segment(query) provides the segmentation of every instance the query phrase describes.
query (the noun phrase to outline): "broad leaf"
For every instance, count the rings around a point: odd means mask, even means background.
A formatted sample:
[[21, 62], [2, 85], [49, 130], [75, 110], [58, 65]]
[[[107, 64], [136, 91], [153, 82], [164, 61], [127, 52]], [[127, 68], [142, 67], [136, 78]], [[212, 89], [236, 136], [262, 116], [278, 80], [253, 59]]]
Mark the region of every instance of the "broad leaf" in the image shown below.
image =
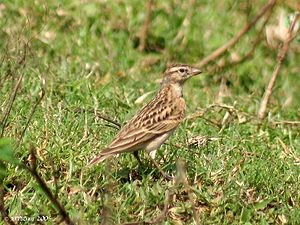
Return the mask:
[[11, 139], [7, 138], [1, 138], [0, 141], [0, 161], [2, 161], [14, 164], [18, 164], [19, 162], [20, 161], [16, 159], [13, 152], [12, 141]]

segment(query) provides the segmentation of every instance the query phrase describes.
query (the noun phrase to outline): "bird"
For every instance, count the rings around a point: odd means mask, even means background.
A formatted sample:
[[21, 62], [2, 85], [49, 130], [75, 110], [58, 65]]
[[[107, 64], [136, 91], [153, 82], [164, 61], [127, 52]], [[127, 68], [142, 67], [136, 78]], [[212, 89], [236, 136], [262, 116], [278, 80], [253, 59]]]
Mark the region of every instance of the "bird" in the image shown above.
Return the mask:
[[153, 99], [143, 106], [124, 127], [120, 130], [111, 143], [89, 162], [89, 166], [92, 166], [105, 160], [110, 157], [121, 153], [130, 152], [136, 157], [139, 163], [141, 163], [138, 154], [139, 150], [144, 150], [148, 155], [150, 160], [166, 179], [170, 180], [171, 179], [160, 167], [158, 163], [154, 160], [156, 151], [172, 134], [176, 129], [185, 116], [186, 105], [183, 96], [183, 85], [188, 79], [201, 73], [201, 70], [192, 66], [184, 64], [173, 64], [168, 66], [163, 75], [163, 79], [161, 83], [161, 87]]

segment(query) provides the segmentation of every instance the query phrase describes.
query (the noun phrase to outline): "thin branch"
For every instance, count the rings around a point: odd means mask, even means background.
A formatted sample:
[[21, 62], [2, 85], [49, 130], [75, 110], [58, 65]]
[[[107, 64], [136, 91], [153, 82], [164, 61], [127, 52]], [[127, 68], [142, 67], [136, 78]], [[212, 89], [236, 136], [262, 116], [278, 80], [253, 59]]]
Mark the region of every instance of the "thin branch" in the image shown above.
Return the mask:
[[258, 117], [261, 122], [265, 118], [267, 106], [270, 99], [275, 82], [280, 70], [283, 61], [286, 55], [290, 43], [296, 36], [297, 35], [293, 35], [294, 28], [298, 19], [299, 15], [299, 12], [296, 12], [293, 20], [289, 28], [286, 40], [285, 40], [281, 49], [278, 56], [277, 63], [273, 72], [272, 76], [270, 80], [267, 88], [265, 92], [262, 100], [260, 106], [258, 113]]
[[[1, 138], [4, 134], [4, 131], [7, 124], [7, 121], [12, 108], [14, 102], [16, 97], [17, 92], [20, 86], [20, 84], [23, 78], [23, 73], [19, 78], [15, 86], [10, 95], [10, 98], [7, 105], [6, 109], [2, 118], [0, 124], [2, 127], [1, 133], [0, 136]], [[29, 49], [29, 44], [33, 39], [32, 37], [29, 41], [24, 43], [23, 50], [23, 54], [21, 55], [20, 51], [18, 48], [18, 53], [22, 56], [18, 59], [20, 60], [16, 60], [16, 66], [15, 71], [17, 72], [18, 69], [23, 68], [27, 65], [26, 64]], [[21, 46], [22, 42], [20, 40], [21, 34], [23, 34], [26, 27], [27, 26], [24, 26], [22, 31], [17, 35], [17, 40], [15, 44], [18, 46], [19, 43]], [[6, 53], [8, 55], [9, 44], [7, 42]], [[6, 56], [7, 58], [9, 57], [7, 56]]]
[[170, 203], [170, 201], [173, 195], [169, 189], [167, 189], [165, 193], [164, 208], [160, 214], [156, 217], [149, 221], [142, 221], [126, 223], [123, 225], [139, 225], [144, 224], [142, 225], [158, 224], [162, 224], [167, 215], [168, 210]]
[[37, 100], [33, 106], [29, 115], [29, 118], [28, 118], [25, 126], [23, 130], [19, 139], [18, 147], [19, 146], [20, 146], [22, 140], [28, 127], [35, 112], [37, 107], [41, 102], [45, 95], [45, 92], [43, 88], [42, 87], [42, 91], [40, 96]]
[[148, 0], [147, 3], [146, 10], [146, 15], [144, 23], [142, 27], [142, 29], [140, 35], [140, 43], [139, 48], [138, 46], [139, 51], [144, 51], [144, 50], [146, 46], [147, 39], [149, 31], [149, 28], [151, 20], [152, 12], [153, 0]]
[[101, 220], [102, 220], [100, 225], [108, 225], [106, 224], [112, 225], [116, 223], [113, 222], [114, 216], [113, 216], [114, 214], [109, 206], [105, 205], [102, 208], [101, 216]]
[[[1, 76], [0, 79], [0, 90], [3, 87], [6, 80], [9, 76], [12, 76], [11, 64], [9, 62], [7, 65], [7, 67], [6, 72], [3, 78]], [[8, 61], [9, 55], [8, 57], [8, 52], [6, 51], [8, 51], [6, 48], [3, 58], [3, 62], [0, 63], [0, 68], [3, 68], [4, 57], [8, 58], [6, 59], [7, 63], [9, 60]]]
[[209, 106], [200, 112], [193, 113], [192, 115], [186, 116], [184, 120], [192, 120], [198, 118], [200, 118], [204, 120], [210, 124], [213, 125], [218, 128], [222, 128], [222, 125], [215, 121], [213, 121], [204, 117], [203, 116], [212, 108], [216, 107], [216, 105], [211, 105]]
[[73, 223], [65, 209], [58, 200], [52, 193], [46, 183], [38, 173], [36, 169], [37, 161], [37, 160], [34, 147], [33, 146], [30, 148], [30, 152], [32, 164], [31, 166], [28, 166], [24, 163], [21, 164], [22, 168], [23, 168], [29, 172], [36, 180], [38, 183], [40, 187], [47, 196], [53, 205], [58, 209], [59, 213], [62, 216], [62, 220], [66, 222], [69, 225], [74, 225], [74, 223]]
[[5, 209], [4, 198], [4, 189], [3, 185], [0, 185], [0, 208], [1, 214], [3, 221], [4, 221], [8, 224], [11, 225], [15, 225], [15, 224], [11, 218], [10, 218]]
[[264, 20], [263, 23], [257, 33], [256, 39], [254, 41], [251, 48], [244, 56], [239, 58], [238, 60], [232, 61], [228, 63], [221, 66], [217, 66], [216, 68], [212, 69], [210, 69], [210, 73], [214, 73], [224, 71], [224, 70], [239, 64], [244, 62], [248, 59], [253, 57], [255, 51], [263, 39], [263, 31], [271, 16], [273, 11], [272, 8], [274, 8], [275, 4], [269, 11]]
[[17, 63], [18, 66], [19, 64], [19, 67], [24, 67], [26, 65], [27, 53], [28, 48], [29, 44], [30, 41], [26, 42], [28, 43], [24, 43], [24, 52], [22, 56]]
[[157, 217], [150, 221], [144, 223], [147, 224], [161, 224], [164, 220], [166, 217], [170, 203], [170, 198], [171, 200], [172, 195], [170, 191], [171, 190], [166, 190], [165, 195], [164, 208], [162, 212]]
[[2, 127], [2, 128], [1, 132], [0, 137], [3, 137], [4, 132], [8, 118], [12, 108], [14, 102], [19, 88], [23, 77], [23, 75], [21, 75], [18, 80], [15, 86], [10, 95], [10, 98], [3, 116], [1, 121], [0, 124]]
[[225, 44], [213, 52], [208, 56], [201, 60], [197, 65], [198, 67], [202, 67], [210, 62], [214, 60], [223, 54], [231, 47], [235, 44], [250, 30], [265, 13], [270, 10], [275, 6], [276, 0], [269, 0], [269, 1], [257, 14], [251, 22], [247, 23], [239, 33], [233, 38]]
[[[5, 43], [5, 47], [4, 49], [6, 50], [2, 50], [2, 56], [0, 62], [0, 66], [1, 68], [3, 64], [7, 59], [8, 61], [9, 56], [8, 51], [9, 53], [9, 43], [7, 42]], [[1, 81], [0, 84], [2, 83]]]
[[196, 225], [200, 224], [200, 221], [199, 216], [196, 210], [196, 208], [194, 202], [195, 196], [194, 198], [192, 193], [194, 192], [193, 188], [189, 185], [187, 175], [186, 177], [186, 172], [185, 163], [183, 160], [179, 159], [178, 159], [176, 163], [177, 171], [177, 176], [175, 182], [177, 185], [181, 183], [183, 184], [188, 194], [188, 197], [192, 206], [193, 216]]
[[101, 113], [97, 112], [96, 115], [97, 117], [102, 119], [115, 125], [116, 127], [114, 128], [120, 129], [121, 128], [121, 124], [117, 122], [116, 121], [109, 118]]
[[107, 225], [105, 224], [114, 225], [115, 214], [116, 214], [112, 198], [112, 193], [114, 193], [114, 188], [116, 185], [115, 181], [113, 177], [113, 167], [114, 167], [113, 163], [107, 163], [106, 162], [103, 176], [107, 177], [106, 178], [106, 183], [103, 187], [103, 195], [104, 197], [102, 198], [103, 204], [100, 216], [101, 220], [101, 225]]
[[274, 121], [271, 123], [276, 124], [280, 124], [295, 125], [300, 125], [300, 121]]
[[54, 194], [55, 198], [58, 198], [58, 185], [57, 170], [56, 172], [55, 166], [53, 160], [49, 160], [49, 161], [51, 165], [52, 171], [53, 181], [55, 188], [55, 192]]
[[76, 111], [74, 112], [80, 112], [80, 111], [84, 112], [95, 113], [96, 117], [97, 117], [115, 125], [114, 128], [120, 129], [121, 128], [121, 124], [112, 119], [111, 119], [105, 115], [101, 113], [94, 110], [89, 110], [78, 108], [74, 110]]
[[184, 120], [192, 120], [198, 118], [202, 118], [210, 109], [215, 107], [214, 103], [213, 105], [210, 105], [204, 109], [201, 110], [201, 112], [196, 112], [192, 114], [185, 117]]

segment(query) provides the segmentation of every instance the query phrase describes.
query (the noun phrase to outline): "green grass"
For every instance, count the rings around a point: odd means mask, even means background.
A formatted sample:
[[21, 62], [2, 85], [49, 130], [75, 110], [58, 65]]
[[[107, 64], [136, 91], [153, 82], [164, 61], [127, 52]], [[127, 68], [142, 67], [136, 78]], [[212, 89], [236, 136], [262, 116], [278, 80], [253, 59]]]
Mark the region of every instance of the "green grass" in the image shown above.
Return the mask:
[[[176, 175], [176, 160], [180, 158], [186, 162], [186, 174], [193, 191], [188, 191], [183, 185], [164, 181], [157, 171], [141, 156], [146, 165], [142, 169], [131, 154], [125, 154], [92, 168], [86, 168], [87, 162], [109, 143], [117, 132], [108, 122], [96, 117], [93, 111], [97, 111], [122, 124], [132, 116], [142, 105], [134, 102], [144, 93], [153, 92], [143, 103], [150, 99], [159, 87], [158, 81], [167, 63], [172, 62], [196, 63], [234, 36], [247, 21], [246, 6], [242, 1], [196, 1], [195, 6], [190, 9], [188, 2], [166, 1], [155, 3], [150, 32], [155, 41], [165, 45], [164, 51], [155, 52], [139, 52], [135, 46], [135, 41], [145, 18], [145, 4], [140, 1], [50, 1], [46, 4], [42, 1], [5, 1], [0, 4], [0, 119], [3, 115], [11, 92], [18, 78], [24, 75], [4, 131], [4, 136], [13, 138], [17, 144], [33, 107], [44, 87], [45, 96], [38, 106], [19, 146], [14, 149], [16, 157], [29, 161], [29, 145], [35, 145], [39, 162], [38, 170], [53, 192], [55, 192], [54, 173], [58, 182], [58, 198], [73, 220], [79, 224], [98, 224], [106, 213], [117, 224], [140, 221], [150, 221], [160, 214], [164, 207], [165, 192], [170, 189], [173, 194], [163, 224], [194, 224], [195, 211], [202, 224], [300, 224], [300, 169], [299, 164], [300, 150], [299, 125], [275, 124], [274, 121], [299, 121], [300, 113], [299, 45], [289, 51], [280, 72], [269, 106], [269, 114], [261, 129], [257, 129], [256, 114], [265, 88], [275, 66], [277, 51], [268, 47], [265, 41], [256, 49], [254, 57], [244, 63], [213, 75], [205, 73], [188, 81], [185, 87], [185, 97], [187, 104], [187, 115], [191, 115], [221, 101], [235, 109], [230, 116], [228, 122], [222, 126], [222, 121], [227, 110], [219, 107], [212, 108], [200, 118], [184, 121], [170, 139], [158, 152], [157, 159], [168, 173]], [[9, 164], [4, 182], [5, 192], [5, 207], [10, 217], [25, 216], [36, 218], [41, 214], [49, 217], [47, 224], [58, 223], [61, 219], [56, 210], [31, 176], [20, 168]], [[249, 50], [257, 32], [256, 26], [229, 52], [241, 54]], [[189, 146], [187, 140], [198, 135], [216, 138], [202, 146]], [[222, 77], [227, 80], [229, 95], [218, 99]], [[265, 1], [257, 0], [252, 3], [251, 19], [261, 7]], [[186, 27], [182, 25], [188, 10], [193, 10], [190, 25]], [[183, 30], [184, 42], [176, 41], [178, 30]], [[282, 8], [289, 12], [294, 11], [282, 3], [277, 6], [276, 13]], [[270, 23], [277, 23], [274, 13]], [[291, 153], [284, 154], [284, 145]], [[246, 123], [239, 120], [242, 116], [246, 117]], [[24, 43], [28, 43], [25, 53]], [[20, 63], [25, 54], [25, 62]]]

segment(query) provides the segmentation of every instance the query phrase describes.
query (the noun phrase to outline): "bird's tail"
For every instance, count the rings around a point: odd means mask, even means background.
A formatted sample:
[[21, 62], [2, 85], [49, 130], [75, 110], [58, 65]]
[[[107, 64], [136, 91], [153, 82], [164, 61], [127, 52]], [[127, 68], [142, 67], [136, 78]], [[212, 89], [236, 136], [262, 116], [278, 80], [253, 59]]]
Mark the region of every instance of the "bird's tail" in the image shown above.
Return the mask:
[[101, 154], [97, 156], [88, 163], [89, 168], [90, 167], [101, 162], [102, 162], [113, 155], [110, 154]]

